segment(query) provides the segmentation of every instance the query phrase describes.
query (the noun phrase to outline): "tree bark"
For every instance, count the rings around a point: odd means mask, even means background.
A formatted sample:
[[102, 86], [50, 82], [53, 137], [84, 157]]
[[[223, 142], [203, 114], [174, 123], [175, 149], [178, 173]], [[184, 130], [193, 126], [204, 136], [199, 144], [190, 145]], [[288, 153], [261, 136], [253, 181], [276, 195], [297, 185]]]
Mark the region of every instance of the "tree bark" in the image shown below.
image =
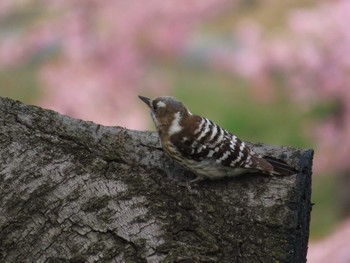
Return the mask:
[[285, 177], [275, 177], [258, 174], [248, 174], [237, 178], [200, 182], [189, 190], [183, 185], [194, 176], [164, 155], [155, 132], [129, 130], [119, 127], [108, 127], [60, 115], [52, 111], [33, 106], [27, 106], [9, 99], [0, 99], [0, 262], [298, 262], [306, 262], [310, 215], [311, 175], [313, 151], [287, 147], [253, 144], [256, 152], [285, 160], [299, 171], [296, 175]]

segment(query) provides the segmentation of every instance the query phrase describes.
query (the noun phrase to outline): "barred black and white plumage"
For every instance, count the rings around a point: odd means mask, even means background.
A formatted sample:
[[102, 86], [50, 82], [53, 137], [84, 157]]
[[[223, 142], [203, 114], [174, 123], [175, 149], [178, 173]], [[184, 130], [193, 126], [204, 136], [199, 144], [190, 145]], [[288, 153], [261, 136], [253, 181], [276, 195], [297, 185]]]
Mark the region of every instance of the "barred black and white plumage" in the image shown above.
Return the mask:
[[160, 97], [152, 99], [140, 96], [138, 97], [147, 104], [151, 110], [151, 114], [158, 131], [164, 151], [171, 157], [198, 176], [196, 180], [205, 179], [218, 179], [224, 177], [230, 177], [252, 172], [259, 172], [272, 175], [290, 175], [295, 173], [285, 162], [272, 158], [264, 158], [256, 153], [244, 142], [232, 134], [206, 118], [193, 114], [179, 101], [172, 97]]

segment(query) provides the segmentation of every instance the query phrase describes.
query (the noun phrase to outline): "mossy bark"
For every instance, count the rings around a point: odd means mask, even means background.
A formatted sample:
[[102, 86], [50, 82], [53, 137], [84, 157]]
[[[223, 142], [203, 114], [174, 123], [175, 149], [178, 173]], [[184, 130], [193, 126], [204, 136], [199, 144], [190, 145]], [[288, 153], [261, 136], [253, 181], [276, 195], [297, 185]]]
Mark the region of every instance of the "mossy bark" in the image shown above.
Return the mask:
[[238, 178], [201, 182], [189, 191], [183, 184], [194, 176], [165, 156], [160, 146], [157, 134], [153, 132], [128, 130], [120, 127], [107, 127], [63, 116], [51, 111], [0, 98], [0, 262], [245, 262], [305, 262], [309, 231], [312, 157], [314, 151], [284, 147], [255, 144], [254, 148], [257, 152], [284, 159], [300, 171], [297, 175], [286, 177], [273, 177], [256, 174], [245, 175]]

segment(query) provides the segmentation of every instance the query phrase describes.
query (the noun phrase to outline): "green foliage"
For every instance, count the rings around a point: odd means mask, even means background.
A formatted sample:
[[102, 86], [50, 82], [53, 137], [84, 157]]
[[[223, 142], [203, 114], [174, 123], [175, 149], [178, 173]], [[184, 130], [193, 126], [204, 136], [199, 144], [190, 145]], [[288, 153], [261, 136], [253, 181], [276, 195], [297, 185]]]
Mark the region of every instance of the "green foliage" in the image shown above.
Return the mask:
[[174, 90], [173, 94], [187, 105], [193, 113], [199, 114], [207, 117], [238, 136], [245, 140], [275, 144], [288, 145], [298, 147], [311, 147], [309, 142], [305, 137], [302, 131], [302, 127], [307, 116], [289, 102], [286, 98], [281, 95], [277, 95], [276, 98], [266, 101], [262, 101], [251, 95], [252, 91], [245, 82], [238, 78], [219, 73], [215, 73], [205, 69], [195, 69], [175, 66], [170, 68], [167, 73], [174, 82]]
[[33, 69], [33, 67], [29, 67], [27, 65], [18, 68], [2, 70], [0, 72], [0, 84], [1, 82], [0, 91], [0, 96], [5, 97], [14, 98], [23, 102], [30, 103], [37, 101], [40, 94], [37, 81], [36, 74], [36, 69]]
[[315, 239], [320, 238], [327, 235], [333, 230], [333, 226], [340, 222], [339, 210], [340, 208], [337, 204], [337, 198], [336, 193], [337, 189], [336, 176], [317, 176], [313, 178], [313, 184], [312, 201], [314, 205], [312, 209], [312, 213], [310, 229], [310, 238]]

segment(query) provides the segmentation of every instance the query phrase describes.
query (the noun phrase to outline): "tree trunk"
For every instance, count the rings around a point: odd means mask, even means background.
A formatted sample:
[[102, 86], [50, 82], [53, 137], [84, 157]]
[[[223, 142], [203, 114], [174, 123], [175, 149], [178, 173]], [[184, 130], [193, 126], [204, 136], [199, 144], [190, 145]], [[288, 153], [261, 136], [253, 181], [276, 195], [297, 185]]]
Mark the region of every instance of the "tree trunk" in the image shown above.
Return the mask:
[[26, 105], [7, 99], [0, 99], [0, 262], [298, 262], [306, 262], [309, 229], [312, 161], [313, 151], [285, 147], [254, 144], [255, 150], [260, 153], [282, 158], [299, 170], [297, 175], [285, 177], [274, 177], [258, 174], [248, 174], [237, 178], [200, 182], [189, 190], [183, 185], [194, 176], [164, 155], [155, 132], [129, 130], [119, 127], [107, 127], [61, 115], [52, 111]]

